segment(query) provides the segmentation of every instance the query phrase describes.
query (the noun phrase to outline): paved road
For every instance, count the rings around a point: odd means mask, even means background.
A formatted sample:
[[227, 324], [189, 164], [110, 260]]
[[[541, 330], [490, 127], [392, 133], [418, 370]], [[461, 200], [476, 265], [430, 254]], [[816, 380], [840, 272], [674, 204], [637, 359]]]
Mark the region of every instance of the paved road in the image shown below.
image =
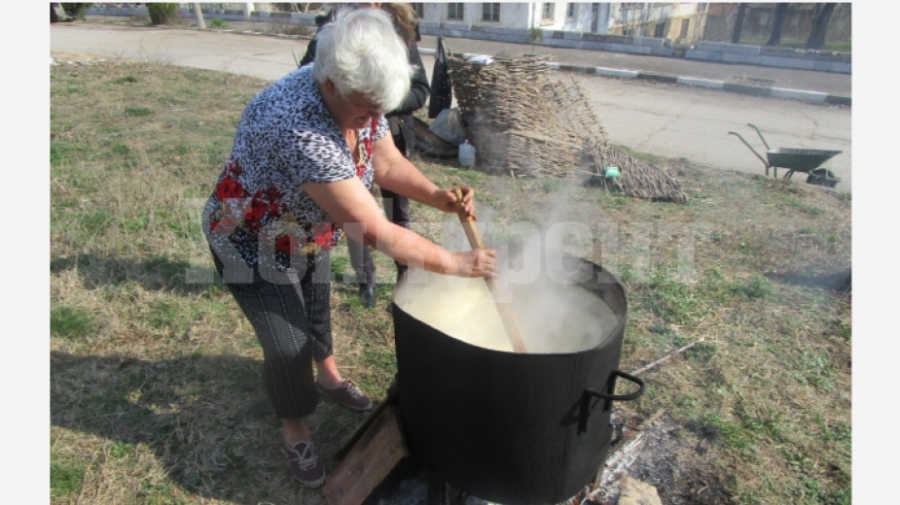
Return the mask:
[[[712, 63], [682, 59], [590, 50], [585, 50], [495, 42], [460, 38], [456, 39], [445, 39], [445, 47], [453, 53], [497, 54], [504, 51], [511, 55], [534, 53], [549, 56], [552, 61], [574, 65], [638, 71], [677, 76], [685, 76], [745, 84], [811, 91], [843, 96], [851, 96], [852, 75], [798, 70], [788, 70], [777, 68], [746, 65]], [[437, 37], [423, 35], [421, 44], [422, 48], [435, 48]]]
[[[841, 150], [841, 154], [824, 164], [842, 180], [835, 189], [851, 192], [851, 108], [750, 96], [721, 91], [650, 82], [560, 72], [553, 74], [562, 79], [575, 79], [583, 87], [612, 143], [667, 157], [681, 157], [716, 168], [763, 173], [764, 165], [731, 131], [739, 132], [760, 152], [764, 151], [761, 141], [746, 124], [753, 123], [761, 129], [771, 147]], [[96, 24], [69, 23], [50, 25], [51, 52], [65, 51], [117, 57], [149, 59], [184, 66], [248, 75], [274, 81], [293, 69], [305, 50], [306, 41], [279, 37], [161, 27], [130, 27]], [[728, 79], [737, 73], [776, 82], [775, 86], [850, 95], [850, 76], [836, 74], [686, 62], [661, 58], [575, 50], [537, 48], [561, 63], [613, 67], [671, 73], [714, 79]], [[454, 52], [523, 54], [530, 51], [530, 46], [461, 39], [447, 39], [448, 48]], [[433, 57], [424, 54], [423, 61], [430, 75]], [[434, 38], [424, 37], [421, 48], [433, 48]], [[667, 72], [662, 66], [674, 64], [684, 65]]]

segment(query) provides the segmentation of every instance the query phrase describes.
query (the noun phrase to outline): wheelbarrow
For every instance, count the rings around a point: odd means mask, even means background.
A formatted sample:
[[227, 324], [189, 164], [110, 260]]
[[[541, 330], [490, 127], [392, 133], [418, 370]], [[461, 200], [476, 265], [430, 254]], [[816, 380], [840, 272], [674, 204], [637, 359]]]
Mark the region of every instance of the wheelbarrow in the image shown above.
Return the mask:
[[769, 168], [773, 169], [774, 177], [778, 177], [777, 171], [779, 167], [787, 170], [784, 176], [785, 180], [790, 179], [795, 172], [809, 173], [807, 180], [808, 183], [834, 187], [839, 181], [831, 171], [819, 167], [826, 161], [841, 153], [841, 150], [829, 150], [786, 148], [771, 149], [759, 129], [754, 124], [747, 124], [754, 129], [767, 149], [765, 158], [761, 155], [737, 132], [730, 131], [729, 134], [737, 136], [764, 164], [767, 177], [769, 173]]

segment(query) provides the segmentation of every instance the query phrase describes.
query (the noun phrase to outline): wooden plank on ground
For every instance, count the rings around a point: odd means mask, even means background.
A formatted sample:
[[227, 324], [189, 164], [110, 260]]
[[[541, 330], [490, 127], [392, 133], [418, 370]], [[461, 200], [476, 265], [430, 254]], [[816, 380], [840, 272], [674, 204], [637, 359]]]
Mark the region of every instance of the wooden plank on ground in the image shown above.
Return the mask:
[[367, 498], [378, 484], [387, 476], [400, 460], [410, 455], [401, 431], [397, 407], [393, 405], [386, 405], [373, 419], [369, 426], [356, 442], [346, 456], [328, 478], [322, 492], [330, 505], [359, 505]]

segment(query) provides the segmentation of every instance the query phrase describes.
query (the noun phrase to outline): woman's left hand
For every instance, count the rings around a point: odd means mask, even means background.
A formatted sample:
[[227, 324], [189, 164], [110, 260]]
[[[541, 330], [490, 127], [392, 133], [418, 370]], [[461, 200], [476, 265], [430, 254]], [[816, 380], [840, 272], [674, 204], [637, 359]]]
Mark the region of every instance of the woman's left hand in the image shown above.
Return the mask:
[[437, 193], [437, 198], [440, 203], [439, 208], [444, 211], [449, 213], [453, 213], [457, 212], [457, 189], [462, 193], [462, 203], [468, 217], [475, 218], [474, 209], [475, 211], [474, 198], [475, 191], [472, 187], [460, 186], [448, 190], [439, 190]]

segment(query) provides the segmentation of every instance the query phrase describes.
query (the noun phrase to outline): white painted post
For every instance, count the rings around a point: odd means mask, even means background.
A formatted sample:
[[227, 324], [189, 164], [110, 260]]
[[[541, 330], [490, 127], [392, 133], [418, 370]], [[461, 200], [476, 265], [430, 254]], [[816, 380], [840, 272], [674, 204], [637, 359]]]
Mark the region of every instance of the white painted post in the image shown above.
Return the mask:
[[193, 3], [193, 8], [197, 24], [200, 29], [204, 29], [206, 28], [204, 19], [200, 3]]
[[249, 21], [251, 16], [251, 12], [253, 11], [253, 3], [244, 3], [243, 12], [243, 16], [245, 21]]

